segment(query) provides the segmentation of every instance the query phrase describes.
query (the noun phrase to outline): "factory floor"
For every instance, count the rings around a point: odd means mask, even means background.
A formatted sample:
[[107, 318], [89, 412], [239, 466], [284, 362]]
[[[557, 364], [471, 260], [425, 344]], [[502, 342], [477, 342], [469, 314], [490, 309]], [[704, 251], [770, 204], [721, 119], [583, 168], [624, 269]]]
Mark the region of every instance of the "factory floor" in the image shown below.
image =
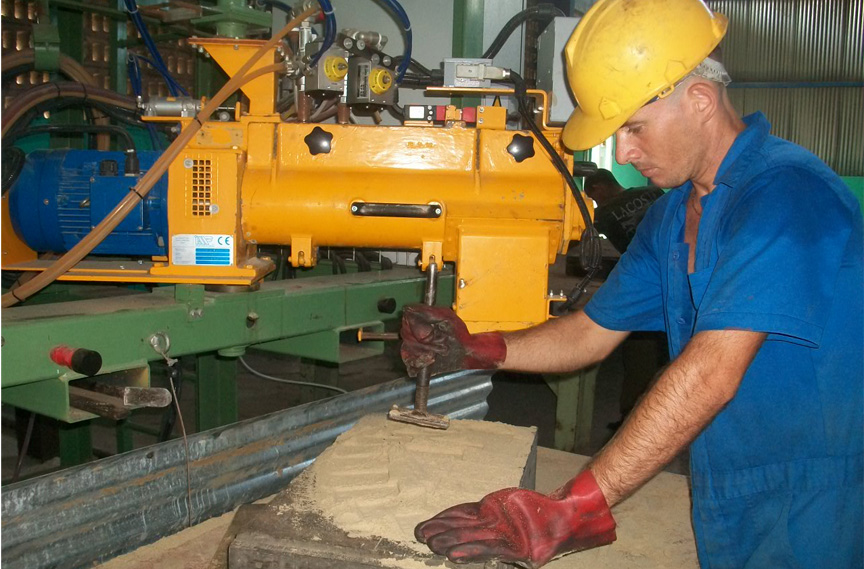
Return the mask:
[[[488, 399], [489, 409], [486, 419], [522, 426], [537, 426], [539, 446], [552, 448], [554, 438], [556, 397], [540, 376], [500, 372], [493, 376], [493, 389]], [[264, 374], [302, 381], [336, 381], [338, 386], [350, 391], [405, 376], [396, 345], [388, 345], [382, 355], [342, 365], [338, 370], [316, 367], [298, 358], [271, 355], [250, 350], [244, 358], [249, 365]], [[238, 413], [240, 419], [259, 416], [328, 395], [332, 392], [274, 382], [254, 376], [238, 364]], [[609, 425], [620, 420], [619, 399], [624, 379], [623, 356], [619, 348], [600, 367], [597, 379], [590, 443], [574, 450], [579, 454], [592, 455], [602, 448], [615, 432]], [[18, 458], [14, 409], [2, 406], [2, 482], [6, 484], [12, 480]], [[95, 454], [104, 456], [116, 451], [115, 431], [109, 423], [94, 423], [90, 429]], [[59, 458], [44, 456], [38, 459], [27, 456], [21, 464], [19, 477], [26, 478], [59, 468]], [[555, 290], [569, 291], [580, 278], [567, 275], [565, 257], [560, 256], [558, 262], [550, 268], [550, 286]], [[195, 432], [195, 386], [186, 381], [180, 398], [186, 432]], [[157, 430], [162, 419], [162, 410], [138, 410], [134, 415], [136, 422]], [[668, 471], [685, 475], [689, 471], [686, 453], [669, 464]], [[136, 447], [155, 443], [153, 435], [135, 433], [134, 440]], [[153, 384], [158, 385], [161, 379], [159, 373], [154, 373]], [[174, 434], [180, 436], [180, 425], [175, 425]]]

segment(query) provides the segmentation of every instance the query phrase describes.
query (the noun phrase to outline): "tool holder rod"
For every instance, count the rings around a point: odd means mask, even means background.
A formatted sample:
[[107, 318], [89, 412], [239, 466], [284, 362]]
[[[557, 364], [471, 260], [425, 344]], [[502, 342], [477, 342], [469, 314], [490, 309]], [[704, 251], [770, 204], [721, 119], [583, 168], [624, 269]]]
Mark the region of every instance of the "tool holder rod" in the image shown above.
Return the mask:
[[[416, 380], [415, 405], [414, 404], [415, 411], [426, 413], [429, 394], [430, 378], [430, 374], [428, 366], [419, 370]], [[434, 306], [437, 295], [438, 273], [438, 266], [433, 257], [431, 258], [426, 270], [427, 274], [426, 288], [424, 298], [424, 303], [429, 306]]]

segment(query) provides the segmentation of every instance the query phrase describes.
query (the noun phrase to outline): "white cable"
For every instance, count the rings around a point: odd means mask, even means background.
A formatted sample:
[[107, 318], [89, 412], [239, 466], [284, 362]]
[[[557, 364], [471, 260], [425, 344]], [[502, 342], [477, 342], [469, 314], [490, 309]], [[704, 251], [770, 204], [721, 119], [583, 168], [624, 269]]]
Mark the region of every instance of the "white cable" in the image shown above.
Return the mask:
[[336, 391], [340, 393], [346, 393], [349, 391], [338, 387], [324, 384], [279, 378], [262, 373], [250, 367], [243, 357], [239, 357], [239, 361], [247, 371], [260, 378], [276, 382], [302, 386], [312, 387]]

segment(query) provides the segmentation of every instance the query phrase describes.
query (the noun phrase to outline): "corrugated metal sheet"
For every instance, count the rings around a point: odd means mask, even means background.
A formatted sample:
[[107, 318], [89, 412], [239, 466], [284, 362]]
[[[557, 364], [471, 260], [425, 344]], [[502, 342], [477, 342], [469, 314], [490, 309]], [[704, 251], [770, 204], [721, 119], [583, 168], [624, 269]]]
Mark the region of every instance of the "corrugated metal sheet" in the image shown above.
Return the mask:
[[[864, 78], [864, 11], [861, 0], [708, 0], [709, 7], [729, 17], [730, 27], [722, 45], [725, 62], [735, 82], [861, 82]], [[858, 87], [734, 88], [734, 82], [729, 95], [737, 110], [745, 115], [760, 109], [773, 125], [773, 133], [810, 149], [843, 176], [864, 176], [864, 89]]]
[[[2, 553], [4, 569], [69, 569], [87, 567], [184, 529], [189, 518], [195, 524], [281, 490], [343, 432], [349, 429], [360, 417], [370, 413], [386, 413], [394, 403], [403, 406], [413, 403], [415, 382], [401, 379], [189, 436], [189, 495], [187, 491], [186, 454], [183, 440], [178, 439], [4, 487], [2, 493]], [[458, 419], [482, 419], [489, 408], [485, 400], [492, 388], [490, 372], [458, 372], [432, 378], [428, 410]]]
[[737, 110], [744, 115], [761, 110], [772, 124], [772, 133], [805, 147], [821, 158], [839, 174], [847, 176], [864, 176], [864, 100], [864, 90], [856, 88], [827, 88], [753, 89], [729, 89], [730, 99]]

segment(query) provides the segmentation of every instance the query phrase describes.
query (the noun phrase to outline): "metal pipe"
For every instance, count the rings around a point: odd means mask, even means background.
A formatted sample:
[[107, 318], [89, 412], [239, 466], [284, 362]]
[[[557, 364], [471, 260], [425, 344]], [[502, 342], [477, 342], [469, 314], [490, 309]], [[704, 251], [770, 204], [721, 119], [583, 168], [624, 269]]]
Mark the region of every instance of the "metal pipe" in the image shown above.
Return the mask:
[[726, 88], [755, 88], [764, 89], [787, 88], [860, 88], [864, 87], [864, 82], [858, 81], [833, 81], [811, 82], [733, 82]]
[[339, 102], [337, 104], [337, 111], [336, 115], [338, 124], [350, 124], [350, 108], [347, 103]]
[[[2, 556], [4, 569], [67, 569], [89, 567], [184, 529], [187, 524], [186, 454], [183, 440], [177, 439], [7, 486], [2, 489]], [[408, 405], [414, 390], [414, 381], [401, 379], [189, 436], [192, 523], [198, 523], [281, 490], [342, 433], [368, 413], [384, 413], [395, 404]], [[433, 378], [430, 408], [455, 419], [483, 419], [488, 409], [486, 398], [491, 390], [491, 372], [459, 372]]]
[[398, 333], [378, 332], [367, 331], [361, 328], [362, 329], [358, 329], [357, 340], [361, 342], [364, 341], [397, 341], [401, 338]]
[[[427, 405], [429, 394], [431, 375], [428, 367], [424, 367], [420, 369], [416, 378], [416, 388], [414, 410], [422, 413], [427, 413]], [[431, 257], [426, 269], [427, 275], [426, 288], [424, 298], [424, 303], [429, 306], [434, 306], [437, 295], [438, 271], [438, 266], [434, 257]]]
[[305, 123], [309, 122], [311, 113], [310, 102], [309, 96], [305, 92], [297, 90], [295, 97], [296, 110], [299, 122]]
[[438, 265], [435, 261], [434, 257], [431, 258], [427, 268], [427, 276], [426, 289], [424, 299], [424, 303], [429, 306], [433, 306], [435, 304], [437, 295], [438, 275]]

